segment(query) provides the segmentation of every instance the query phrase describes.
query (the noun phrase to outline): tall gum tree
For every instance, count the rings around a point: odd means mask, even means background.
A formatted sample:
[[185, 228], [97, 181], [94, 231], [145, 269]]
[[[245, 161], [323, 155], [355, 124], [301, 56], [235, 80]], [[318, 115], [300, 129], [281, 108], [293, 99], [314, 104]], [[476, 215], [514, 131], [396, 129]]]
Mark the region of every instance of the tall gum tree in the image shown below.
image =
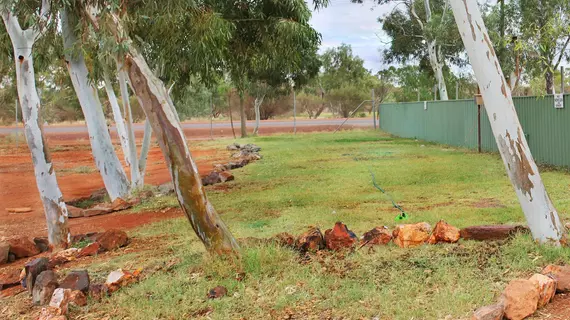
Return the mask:
[[505, 79], [485, 26], [476, 0], [451, 1], [453, 13], [481, 91], [493, 133], [507, 172], [518, 198], [534, 239], [541, 243], [551, 243], [555, 245], [566, 243], [565, 228], [561, 223], [558, 214], [547, 193], [536, 164], [532, 156], [517, 115], [512, 98], [510, 89]]
[[27, 143], [31, 153], [37, 187], [42, 201], [46, 218], [49, 244], [56, 248], [66, 248], [71, 242], [71, 237], [68, 225], [68, 211], [61, 192], [58, 185], [56, 175], [47, 145], [42, 132], [42, 126], [40, 114], [41, 104], [36, 88], [33, 58], [33, 47], [36, 41], [41, 37], [40, 24], [46, 24], [50, 8], [49, 1], [43, 0], [40, 12], [39, 22], [27, 29], [23, 30], [18, 20], [9, 7], [0, 4], [2, 18], [13, 46], [16, 69], [17, 88], [19, 101], [21, 106], [24, 124], [24, 130]]

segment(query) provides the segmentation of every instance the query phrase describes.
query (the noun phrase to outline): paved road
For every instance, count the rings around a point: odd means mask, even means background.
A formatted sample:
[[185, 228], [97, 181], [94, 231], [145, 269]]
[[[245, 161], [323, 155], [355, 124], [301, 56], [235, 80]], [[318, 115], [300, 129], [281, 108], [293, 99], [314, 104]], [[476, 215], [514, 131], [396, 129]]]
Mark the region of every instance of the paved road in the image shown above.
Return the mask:
[[[80, 125], [60, 126], [62, 125], [52, 126], [48, 125], [43, 127], [44, 133], [80, 133], [87, 132], [87, 127], [84, 125]], [[297, 120], [297, 127], [340, 125], [345, 119], [317, 119], [315, 120]], [[264, 121], [261, 121], [260, 127], [288, 127], [293, 128], [293, 120], [268, 120]], [[345, 125], [363, 127], [373, 127], [372, 119], [366, 118], [352, 118], [347, 121]], [[210, 122], [187, 122], [182, 124], [183, 129], [210, 129]], [[19, 129], [21, 133], [22, 128], [8, 127], [0, 127], [0, 135], [5, 135], [16, 132]], [[226, 122], [214, 122], [212, 126], [216, 129], [231, 129], [230, 121]], [[135, 124], [135, 131], [143, 131], [144, 125], [142, 124]], [[248, 121], [247, 126], [252, 129], [254, 125], [254, 121]], [[234, 127], [239, 130], [239, 121], [234, 121]]]

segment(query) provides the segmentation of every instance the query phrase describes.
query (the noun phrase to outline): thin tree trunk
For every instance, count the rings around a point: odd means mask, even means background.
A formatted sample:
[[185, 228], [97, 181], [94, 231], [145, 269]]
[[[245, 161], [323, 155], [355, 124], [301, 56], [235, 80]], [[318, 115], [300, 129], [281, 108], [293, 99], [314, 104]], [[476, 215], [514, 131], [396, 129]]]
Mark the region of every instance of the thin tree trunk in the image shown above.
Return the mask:
[[[152, 73], [145, 60], [134, 48], [129, 47], [130, 54], [125, 57], [125, 65], [130, 81], [150, 123], [162, 150], [173, 181], [178, 201], [196, 233], [209, 251], [221, 254], [238, 251], [239, 247], [234, 238], [219, 216], [207, 197], [199, 176], [197, 166], [193, 159], [186, 143], [185, 137], [179, 122], [176, 117], [173, 103], [168, 95], [163, 83]], [[115, 24], [119, 19], [115, 17]]]
[[265, 95], [263, 93], [261, 97], [257, 97], [254, 102], [254, 107], [255, 115], [256, 119], [255, 120], [256, 122], [253, 134], [256, 135], [258, 134], [260, 123], [260, 107], [263, 102]]
[[68, 70], [76, 93], [85, 117], [91, 145], [96, 165], [103, 179], [104, 184], [109, 195], [112, 201], [118, 198], [127, 198], [129, 191], [129, 184], [124, 170], [114, 150], [106, 123], [101, 104], [97, 93], [97, 89], [87, 75], [89, 74], [83, 55], [80, 51], [73, 57], [70, 52], [77, 39], [73, 33], [73, 28], [70, 24], [68, 13], [63, 9], [61, 12], [62, 34], [64, 39], [64, 47], [67, 52], [66, 57]]
[[548, 242], [558, 245], [565, 242], [565, 230], [548, 195], [528, 146], [516, 113], [509, 87], [506, 82], [485, 26], [476, 0], [466, 0], [462, 1], [450, 1], [459, 30], [464, 43], [481, 91], [493, 133], [509, 177], [514, 188], [533, 236], [535, 240], [544, 243]]
[[136, 187], [140, 188], [144, 187], [144, 179], [146, 172], [146, 166], [147, 162], [148, 154], [150, 147], [152, 132], [152, 128], [150, 123], [148, 119], [145, 122], [143, 139], [141, 148], [141, 152], [138, 165], [139, 173], [139, 177], [138, 184]]
[[[47, 144], [43, 136], [40, 112], [41, 106], [35, 82], [35, 73], [33, 63], [32, 48], [36, 40], [40, 37], [40, 33], [32, 29], [22, 30], [16, 17], [0, 6], [2, 17], [13, 46], [15, 61], [18, 98], [21, 106], [26, 140], [31, 153], [36, 181], [44, 209], [47, 225], [48, 239], [51, 246], [58, 249], [67, 248], [71, 241], [71, 237], [68, 225], [68, 211], [58, 184], [55, 171], [53, 166]], [[42, 13], [49, 11], [47, 3], [42, 1]]]
[[439, 94], [440, 92], [440, 100], [448, 100], [448, 95], [445, 81], [443, 73], [443, 65], [440, 61], [440, 55], [438, 52], [435, 40], [433, 41], [428, 41], [428, 53], [430, 61], [430, 65], [431, 65], [435, 75], [437, 83]]
[[234, 139], [236, 139], [236, 136], [233, 121], [232, 111], [231, 104], [231, 100], [232, 99], [228, 98], [228, 108], [229, 112], [230, 120], [231, 127]]
[[554, 92], [554, 87], [553, 72], [551, 71], [547, 68], [546, 70], [547, 70], [544, 75], [545, 79], [545, 85], [546, 93], [549, 94], [553, 94]]
[[141, 185], [140, 178], [139, 165], [137, 155], [137, 151], [135, 134], [133, 125], [132, 112], [129, 98], [127, 80], [127, 76], [120, 63], [117, 63], [118, 75], [118, 79], [123, 107], [123, 113], [125, 117], [126, 127], [127, 132], [129, 139], [128, 138], [129, 146], [129, 156], [132, 165], [130, 174], [131, 176], [131, 186], [135, 188]]
[[247, 137], [246, 120], [247, 120], [244, 105], [244, 98], [243, 93], [241, 93], [239, 94], [240, 98], [240, 113], [241, 133], [241, 137], [243, 138]]
[[123, 153], [125, 161], [127, 166], [131, 167], [131, 163], [129, 149], [129, 138], [126, 131], [125, 122], [124, 118], [121, 112], [119, 104], [110, 80], [108, 75], [108, 71], [104, 70], [103, 75], [105, 85], [105, 89], [111, 106], [117, 132]]

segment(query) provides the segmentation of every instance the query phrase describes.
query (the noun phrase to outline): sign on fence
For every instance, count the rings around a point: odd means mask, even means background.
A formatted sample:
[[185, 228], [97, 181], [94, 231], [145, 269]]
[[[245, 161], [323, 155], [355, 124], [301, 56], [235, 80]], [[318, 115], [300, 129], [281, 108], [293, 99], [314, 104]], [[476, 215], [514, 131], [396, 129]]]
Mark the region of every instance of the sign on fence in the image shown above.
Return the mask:
[[562, 94], [555, 94], [554, 97], [554, 108], [559, 109], [565, 108], [564, 107], [564, 95]]

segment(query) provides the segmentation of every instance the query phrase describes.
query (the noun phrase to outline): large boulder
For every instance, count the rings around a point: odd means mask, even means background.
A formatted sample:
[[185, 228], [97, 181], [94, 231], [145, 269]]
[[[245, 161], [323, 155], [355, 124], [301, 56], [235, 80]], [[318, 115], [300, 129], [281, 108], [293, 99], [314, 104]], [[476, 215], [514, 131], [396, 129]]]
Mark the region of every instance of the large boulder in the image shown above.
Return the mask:
[[10, 248], [10, 244], [7, 242], [0, 242], [0, 265], [8, 263], [9, 259]]
[[25, 264], [25, 283], [29, 293], [32, 295], [33, 289], [37, 278], [42, 272], [47, 270], [49, 262], [48, 258], [43, 257], [41, 258], [37, 258], [32, 261]]
[[353, 247], [356, 242], [357, 242], [357, 238], [355, 234], [347, 228], [347, 226], [341, 222], [336, 222], [334, 227], [325, 231], [324, 240], [325, 238], [325, 244], [328, 249], [337, 251], [342, 249], [349, 248]]
[[519, 232], [524, 232], [528, 231], [528, 228], [524, 226], [512, 225], [483, 225], [481, 226], [475, 226], [464, 228], [460, 230], [460, 234], [461, 238], [468, 240], [488, 241], [495, 240], [502, 240], [506, 239]]
[[430, 237], [431, 227], [428, 223], [423, 222], [421, 223], [401, 225], [397, 226], [393, 232], [394, 243], [403, 248], [414, 247], [419, 246], [425, 243]]
[[97, 236], [96, 241], [101, 245], [101, 250], [108, 251], [116, 249], [128, 245], [129, 239], [127, 235], [124, 231], [120, 230], [116, 230], [112, 229], [113, 230], [109, 230]]
[[480, 308], [475, 311], [471, 318], [471, 320], [502, 320], [504, 315], [504, 306], [501, 302], [497, 304], [491, 305], [483, 307]]
[[505, 308], [505, 317], [510, 320], [521, 320], [533, 314], [537, 309], [540, 296], [539, 285], [534, 281], [523, 279], [517, 279], [511, 281], [504, 290], [501, 298]]
[[61, 281], [60, 286], [61, 288], [81, 291], [84, 293], [88, 293], [90, 284], [90, 278], [88, 272], [85, 270], [73, 270]]
[[550, 277], [540, 274], [535, 274], [528, 280], [536, 282], [539, 288], [539, 294], [538, 308], [541, 308], [548, 304], [554, 297], [556, 293], [557, 281]]
[[570, 266], [547, 265], [541, 272], [543, 275], [547, 275], [551, 277], [557, 281], [556, 291], [563, 293], [570, 292]]
[[428, 243], [433, 244], [442, 243], [440, 242], [449, 243], [453, 243], [457, 242], [460, 238], [460, 229], [450, 225], [441, 219], [436, 225], [429, 239], [428, 238]]
[[363, 234], [361, 241], [361, 245], [384, 245], [389, 243], [392, 239], [392, 232], [386, 227], [375, 227], [375, 228]]
[[57, 276], [52, 270], [47, 270], [40, 273], [36, 279], [33, 287], [32, 294], [32, 300], [34, 305], [45, 305], [49, 303], [53, 294], [55, 290], [58, 286]]
[[14, 254], [17, 259], [29, 257], [34, 256], [40, 253], [40, 250], [36, 247], [35, 243], [25, 236], [14, 238], [7, 240], [10, 246], [10, 253]]
[[324, 249], [325, 245], [324, 238], [320, 229], [312, 226], [309, 230], [304, 233], [297, 238], [296, 245], [297, 249], [303, 252], [311, 251], [315, 251], [319, 250]]

